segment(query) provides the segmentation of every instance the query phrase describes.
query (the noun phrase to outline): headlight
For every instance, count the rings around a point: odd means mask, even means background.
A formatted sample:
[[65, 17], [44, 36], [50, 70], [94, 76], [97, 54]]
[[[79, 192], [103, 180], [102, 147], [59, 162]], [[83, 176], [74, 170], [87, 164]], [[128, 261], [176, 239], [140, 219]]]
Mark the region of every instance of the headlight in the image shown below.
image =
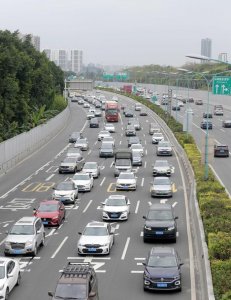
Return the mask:
[[171, 231], [175, 229], [175, 227], [173, 226], [169, 227], [168, 226], [168, 231]]
[[11, 243], [7, 241], [4, 243], [5, 247], [10, 247], [11, 245]]
[[4, 286], [4, 284], [2, 285], [0, 285], [0, 290], [3, 290]]
[[109, 243], [104, 243], [106, 244], [102, 244], [101, 247], [105, 247], [109, 245]]
[[120, 215], [123, 216], [127, 216], [128, 212], [124, 212]]
[[151, 230], [151, 227], [150, 226], [146, 226], [145, 224], [144, 228], [147, 230]]
[[33, 246], [33, 242], [31, 241], [27, 241], [25, 244], [26, 247], [31, 246]]
[[56, 220], [60, 217], [56, 216], [52, 218], [52, 220]]

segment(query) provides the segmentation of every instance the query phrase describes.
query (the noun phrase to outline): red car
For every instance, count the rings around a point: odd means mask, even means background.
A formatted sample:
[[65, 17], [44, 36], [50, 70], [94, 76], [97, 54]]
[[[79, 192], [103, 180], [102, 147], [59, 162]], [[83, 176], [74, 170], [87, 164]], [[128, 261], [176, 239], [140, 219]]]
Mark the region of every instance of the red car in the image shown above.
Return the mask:
[[65, 213], [66, 215], [65, 208], [65, 207], [63, 203], [59, 201], [55, 200], [45, 200], [43, 201], [42, 201], [37, 209], [34, 209], [34, 215], [40, 218], [41, 218], [42, 221], [44, 225], [51, 226], [59, 226], [65, 218]]

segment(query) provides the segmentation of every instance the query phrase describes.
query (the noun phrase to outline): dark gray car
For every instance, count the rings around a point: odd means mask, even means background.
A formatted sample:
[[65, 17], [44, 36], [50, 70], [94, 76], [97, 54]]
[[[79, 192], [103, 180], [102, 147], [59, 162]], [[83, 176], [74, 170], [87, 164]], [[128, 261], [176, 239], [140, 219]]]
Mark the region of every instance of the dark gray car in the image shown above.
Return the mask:
[[104, 142], [106, 143], [102, 142], [101, 149], [100, 147], [99, 157], [114, 157], [114, 148], [112, 143]]

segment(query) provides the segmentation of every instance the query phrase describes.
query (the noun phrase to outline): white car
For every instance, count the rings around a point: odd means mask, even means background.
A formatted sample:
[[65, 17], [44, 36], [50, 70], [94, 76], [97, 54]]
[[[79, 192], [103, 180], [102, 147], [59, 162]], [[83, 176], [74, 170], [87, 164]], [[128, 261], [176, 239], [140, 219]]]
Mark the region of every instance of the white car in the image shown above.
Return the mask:
[[109, 254], [112, 246], [114, 243], [114, 235], [111, 228], [110, 224], [108, 223], [92, 221], [92, 222], [88, 223], [83, 232], [83, 233], [78, 232], [81, 236], [77, 244], [77, 250], [79, 255], [84, 254], [97, 254], [102, 255]]
[[168, 141], [162, 141], [158, 144], [156, 152], [157, 156], [172, 156], [173, 152], [172, 146], [170, 142]]
[[152, 143], [154, 144], [158, 144], [159, 142], [164, 140], [164, 137], [162, 133], [160, 132], [154, 132], [152, 138]]
[[95, 116], [94, 112], [88, 112], [87, 115], [87, 120], [89, 120], [95, 117]]
[[101, 203], [103, 207], [102, 212], [102, 219], [105, 220], [127, 220], [130, 212], [130, 202], [128, 198], [124, 195], [110, 195], [105, 201]]
[[80, 173], [76, 173], [73, 177], [72, 180], [77, 188], [78, 188], [78, 191], [91, 191], [92, 187], [93, 189], [94, 181], [93, 177], [90, 173], [78, 172]]
[[116, 186], [116, 190], [136, 190], [137, 184], [137, 180], [133, 172], [120, 172], [118, 179], [117, 177]]
[[53, 188], [54, 190], [52, 197], [54, 199], [60, 201], [65, 204], [68, 203], [75, 203], [77, 198], [78, 198], [78, 189], [74, 184], [72, 181], [65, 181], [57, 184], [57, 186]]
[[115, 126], [113, 124], [107, 123], [104, 125], [104, 128], [105, 130], [111, 132], [109, 133], [114, 133], [115, 131]]
[[100, 168], [97, 162], [85, 162], [85, 163], [82, 170], [85, 173], [90, 173], [93, 177], [94, 178], [98, 178], [100, 174]]
[[83, 106], [85, 108], [90, 108], [90, 104], [85, 102]]
[[6, 300], [9, 299], [9, 294], [15, 286], [20, 284], [21, 279], [21, 275], [20, 270], [19, 261], [11, 258], [1, 257], [0, 258], [0, 299]]
[[88, 112], [90, 113], [94, 113], [95, 114], [96, 109], [92, 107], [91, 106]]
[[105, 138], [103, 137], [107, 137], [111, 136], [109, 131], [103, 130], [99, 132], [98, 137], [98, 141], [101, 141]]
[[103, 143], [108, 143], [112, 144], [113, 147], [115, 147], [115, 141], [113, 137], [111, 136], [106, 136], [105, 138], [104, 136]]
[[142, 145], [140, 144], [132, 144], [130, 148], [132, 151], [133, 152], [139, 152], [141, 155], [142, 157], [144, 154], [144, 149]]
[[78, 148], [83, 151], [87, 151], [89, 148], [89, 144], [87, 138], [79, 138], [74, 145], [75, 148]]

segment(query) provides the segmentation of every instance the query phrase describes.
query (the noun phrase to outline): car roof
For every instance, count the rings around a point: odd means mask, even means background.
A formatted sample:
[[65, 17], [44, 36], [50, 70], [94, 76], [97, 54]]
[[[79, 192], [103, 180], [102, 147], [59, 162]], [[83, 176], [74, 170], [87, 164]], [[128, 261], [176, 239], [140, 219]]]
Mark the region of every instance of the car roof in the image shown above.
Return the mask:
[[106, 199], [124, 199], [127, 197], [124, 195], [111, 195]]
[[5, 266], [7, 263], [8, 262], [12, 260], [15, 261], [14, 259], [5, 257], [0, 257], [0, 266]]
[[37, 217], [29, 216], [31, 217], [23, 217], [16, 222], [15, 224], [32, 224], [36, 221], [34, 220], [37, 220]]
[[149, 210], [172, 210], [172, 206], [170, 204], [158, 203], [154, 203], [156, 204], [152, 204], [149, 208]]

